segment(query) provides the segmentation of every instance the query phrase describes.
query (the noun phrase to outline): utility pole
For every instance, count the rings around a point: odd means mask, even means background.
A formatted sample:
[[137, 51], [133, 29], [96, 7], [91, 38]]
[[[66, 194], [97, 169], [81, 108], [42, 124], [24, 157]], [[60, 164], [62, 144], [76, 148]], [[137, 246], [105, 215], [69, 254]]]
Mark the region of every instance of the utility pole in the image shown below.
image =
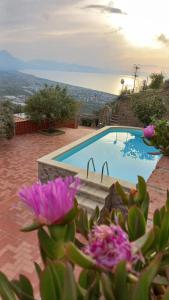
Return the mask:
[[133, 73], [134, 81], [132, 93], [134, 93], [136, 84], [136, 80], [138, 76], [138, 70], [141, 68], [139, 66], [135, 64], [134, 67], [134, 75]]

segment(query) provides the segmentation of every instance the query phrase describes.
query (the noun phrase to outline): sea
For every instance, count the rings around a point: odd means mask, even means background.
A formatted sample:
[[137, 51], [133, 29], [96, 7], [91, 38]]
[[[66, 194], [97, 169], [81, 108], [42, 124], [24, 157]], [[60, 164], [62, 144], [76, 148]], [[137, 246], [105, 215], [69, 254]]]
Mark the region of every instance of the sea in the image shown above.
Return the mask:
[[134, 88], [133, 87], [133, 77], [128, 75], [119, 75], [100, 73], [86, 73], [76, 72], [50, 71], [36, 70], [32, 70], [28, 69], [30, 70], [23, 70], [22, 72], [24, 73], [33, 75], [42, 78], [58, 82], [60, 82], [68, 84], [87, 88], [96, 90], [113, 94], [118, 95], [119, 95], [120, 92], [122, 88], [121, 81], [121, 79], [124, 79], [124, 86], [126, 86], [130, 89]]

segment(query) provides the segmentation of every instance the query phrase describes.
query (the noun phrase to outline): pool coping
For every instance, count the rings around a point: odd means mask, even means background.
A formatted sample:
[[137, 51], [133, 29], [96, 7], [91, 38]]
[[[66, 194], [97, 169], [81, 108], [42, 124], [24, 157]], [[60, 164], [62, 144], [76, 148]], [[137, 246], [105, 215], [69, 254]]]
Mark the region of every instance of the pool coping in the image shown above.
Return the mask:
[[[122, 129], [120, 128], [129, 129], [142, 130], [144, 129], [139, 127], [125, 126], [106, 126], [102, 128], [93, 132], [93, 133], [89, 134], [84, 137], [77, 140], [46, 155], [42, 157], [37, 160], [39, 166], [40, 165], [47, 165], [52, 167], [57, 168], [65, 172], [67, 171], [75, 175], [79, 175], [79, 177], [85, 177], [86, 171], [84, 169], [72, 166], [68, 164], [54, 160], [53, 158], [64, 154], [66, 152], [78, 146], [93, 137], [103, 132], [112, 128], [115, 129]], [[121, 185], [122, 185], [128, 189], [134, 188], [137, 186], [136, 185], [128, 181], [122, 180], [121, 179], [110, 176], [104, 176], [105, 179], [103, 185], [106, 185], [106, 180], [114, 182], [119, 181]], [[95, 178], [100, 177], [100, 173], [97, 173], [89, 172], [89, 178], [94, 177], [94, 173], [96, 175]]]

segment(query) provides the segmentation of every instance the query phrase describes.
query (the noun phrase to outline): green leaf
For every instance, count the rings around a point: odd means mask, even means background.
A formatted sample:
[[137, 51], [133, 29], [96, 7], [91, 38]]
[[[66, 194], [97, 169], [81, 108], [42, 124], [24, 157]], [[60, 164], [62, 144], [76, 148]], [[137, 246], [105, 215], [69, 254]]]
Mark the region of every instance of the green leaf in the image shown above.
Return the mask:
[[54, 262], [50, 263], [50, 266], [53, 276], [59, 279], [60, 285], [61, 287], [61, 289], [64, 283], [65, 273], [65, 266], [63, 262], [59, 261], [58, 261], [54, 263], [52, 263]]
[[142, 251], [143, 255], [146, 255], [147, 252], [151, 250], [151, 247], [153, 252], [154, 248], [153, 246], [155, 241], [155, 235], [154, 228], [152, 228], [146, 235], [147, 238], [146, 239], [141, 248], [141, 253]]
[[48, 226], [48, 228], [52, 238], [56, 241], [60, 240], [64, 240], [67, 228], [68, 228], [68, 225], [67, 224], [61, 225], [63, 224], [56, 224]]
[[168, 244], [169, 240], [169, 212], [167, 212], [164, 214], [164, 218], [163, 218], [160, 230], [159, 243], [159, 248], [160, 250], [165, 248]]
[[128, 205], [129, 200], [128, 197], [127, 193], [125, 193], [122, 186], [121, 186], [119, 182], [116, 182], [115, 184], [115, 188], [117, 193], [121, 198], [124, 204], [127, 205]]
[[32, 224], [27, 226], [21, 229], [22, 232], [30, 232], [36, 230], [37, 230], [43, 226], [43, 225], [38, 223], [34, 223]]
[[37, 273], [39, 280], [42, 273], [42, 271], [39, 265], [39, 263], [38, 265], [35, 261], [34, 264], [36, 271], [36, 272]]
[[66, 231], [65, 238], [64, 242], [65, 241], [66, 242], [70, 241], [74, 242], [75, 238], [76, 230], [76, 226], [75, 221], [74, 221], [70, 223]]
[[[25, 296], [24, 296], [23, 300], [29, 300], [31, 299], [29, 298], [34, 299], [33, 289], [31, 283], [24, 275], [20, 275], [19, 280], [20, 278], [20, 285], [23, 292]], [[27, 294], [27, 298], [26, 296]]]
[[169, 190], [167, 190], [167, 197], [166, 204], [166, 208], [169, 212]]
[[14, 280], [11, 282], [13, 289], [19, 298], [21, 300], [34, 300], [34, 297], [32, 285], [30, 281], [23, 275], [20, 275], [19, 280]]
[[143, 200], [141, 205], [141, 209], [144, 215], [146, 221], [147, 221], [149, 208], [149, 202], [150, 200], [149, 195], [146, 191], [146, 194]]
[[[63, 293], [62, 299], [65, 300], [77, 300], [77, 288], [76, 284], [72, 267], [70, 264], [67, 264], [67, 266], [65, 272], [64, 288]], [[51, 299], [53, 300], [52, 297]]]
[[163, 206], [164, 207], [161, 207], [160, 211], [160, 215], [161, 223], [163, 219], [165, 214], [165, 206]]
[[160, 227], [161, 226], [161, 222], [160, 211], [157, 209], [156, 209], [153, 216], [153, 224], [156, 226]]
[[81, 271], [79, 278], [79, 283], [82, 288], [86, 289], [94, 282], [96, 274], [93, 270], [92, 270], [85, 269]]
[[133, 241], [139, 238], [145, 234], [146, 229], [146, 225], [144, 216], [142, 212], [137, 206], [134, 206], [130, 208], [128, 214], [128, 231], [130, 240]]
[[142, 203], [144, 199], [147, 195], [147, 186], [145, 181], [143, 177], [139, 176], [138, 177], [138, 185], [137, 183], [138, 192], [137, 201], [141, 203]]
[[75, 220], [76, 222], [77, 232], [81, 233], [86, 239], [88, 237], [89, 229], [89, 223], [88, 218], [87, 211], [83, 209], [79, 209], [78, 215], [77, 215]]
[[126, 266], [126, 262], [123, 261], [119, 263], [116, 269], [115, 276], [115, 295], [116, 299], [121, 300], [128, 300], [129, 298], [128, 294], [127, 281], [127, 275]]
[[81, 251], [71, 242], [70, 242], [65, 246], [66, 253], [65, 253], [69, 260], [75, 264], [76, 264], [82, 267], [83, 268], [88, 269], [93, 268], [95, 267], [95, 263], [90, 257], [86, 255]]
[[[107, 274], [103, 273], [101, 275], [101, 281], [103, 294], [106, 300], [115, 300], [115, 299], [112, 288], [112, 283], [110, 279]], [[118, 299], [120, 300], [120, 298]]]
[[97, 277], [96, 277], [93, 283], [88, 287], [87, 292], [84, 298], [84, 300], [96, 300], [100, 299], [100, 292], [99, 281]]
[[0, 273], [0, 296], [1, 296], [3, 300], [16, 300], [16, 298], [11, 286], [11, 285], [6, 276], [1, 272]]
[[40, 282], [40, 291], [42, 300], [50, 300], [48, 299], [56, 300], [61, 299], [61, 288], [59, 282], [59, 278], [56, 277], [58, 276], [53, 276], [53, 273], [51, 269], [51, 267], [50, 265], [46, 267], [46, 268], [42, 274]]
[[40, 230], [39, 228], [38, 234], [39, 242], [42, 249], [44, 251], [48, 258], [53, 259], [55, 259], [63, 257], [64, 253], [63, 244], [62, 240], [57, 242], [56, 242], [51, 238], [49, 236], [43, 228], [41, 228]]
[[159, 269], [162, 256], [161, 254], [160, 254], [155, 257], [155, 258], [150, 264], [143, 272], [140, 276], [138, 283], [137, 283], [135, 288], [134, 288], [132, 300], [149, 300], [149, 294], [150, 288], [154, 278], [156, 275]]

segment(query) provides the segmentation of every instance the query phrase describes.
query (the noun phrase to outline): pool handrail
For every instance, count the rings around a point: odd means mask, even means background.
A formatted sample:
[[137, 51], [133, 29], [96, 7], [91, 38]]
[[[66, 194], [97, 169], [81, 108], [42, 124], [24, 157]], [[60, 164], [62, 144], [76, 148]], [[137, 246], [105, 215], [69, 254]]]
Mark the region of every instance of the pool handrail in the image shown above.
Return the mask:
[[104, 170], [104, 169], [106, 165], [107, 172], [107, 176], [109, 176], [109, 170], [108, 163], [109, 162], [105, 161], [102, 166], [101, 180], [101, 184], [103, 180]]
[[89, 175], [89, 172], [90, 162], [92, 162], [94, 172], [96, 172], [96, 170], [93, 157], [92, 157], [88, 160], [87, 167], [87, 179]]

